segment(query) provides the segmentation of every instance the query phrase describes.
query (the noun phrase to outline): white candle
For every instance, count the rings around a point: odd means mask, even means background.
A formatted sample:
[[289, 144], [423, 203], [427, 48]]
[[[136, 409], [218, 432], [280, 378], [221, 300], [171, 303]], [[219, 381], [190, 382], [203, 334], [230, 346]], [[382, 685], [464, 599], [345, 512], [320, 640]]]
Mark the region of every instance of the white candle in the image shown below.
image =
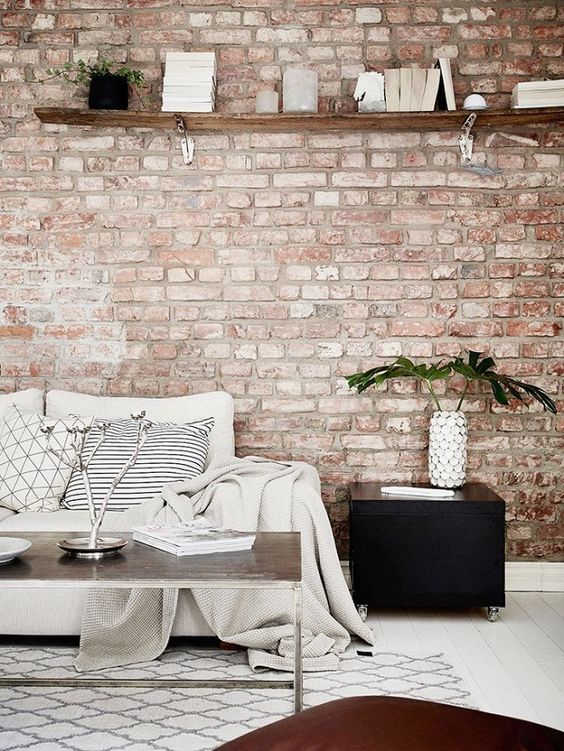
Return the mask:
[[267, 90], [262, 90], [257, 93], [256, 97], [255, 108], [257, 113], [279, 113], [279, 97], [277, 91]]
[[318, 76], [315, 71], [304, 68], [291, 68], [285, 71], [283, 78], [283, 108], [284, 112], [293, 113], [307, 112], [314, 113], [318, 112]]

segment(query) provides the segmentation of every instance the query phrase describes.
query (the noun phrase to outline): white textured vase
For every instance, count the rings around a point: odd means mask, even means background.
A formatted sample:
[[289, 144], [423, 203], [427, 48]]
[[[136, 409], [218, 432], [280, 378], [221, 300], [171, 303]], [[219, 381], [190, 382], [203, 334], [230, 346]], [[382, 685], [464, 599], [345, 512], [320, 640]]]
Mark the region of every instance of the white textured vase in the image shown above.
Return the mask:
[[467, 438], [467, 422], [464, 413], [460, 411], [435, 411], [431, 418], [429, 430], [429, 445], [428, 462], [429, 478], [431, 485], [444, 488], [457, 488], [464, 484], [466, 477]]

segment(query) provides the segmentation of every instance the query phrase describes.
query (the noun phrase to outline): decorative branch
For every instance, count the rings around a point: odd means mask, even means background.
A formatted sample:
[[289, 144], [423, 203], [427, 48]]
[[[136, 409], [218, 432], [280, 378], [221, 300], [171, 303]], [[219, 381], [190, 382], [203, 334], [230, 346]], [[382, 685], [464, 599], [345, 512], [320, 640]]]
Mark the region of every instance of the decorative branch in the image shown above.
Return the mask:
[[112, 482], [101, 504], [92, 526], [90, 536], [89, 543], [91, 547], [95, 547], [98, 533], [104, 517], [107, 507], [112, 495], [127, 472], [133, 467], [137, 460], [139, 452], [146, 441], [148, 430], [151, 425], [150, 421], [145, 421], [145, 411], [138, 413], [133, 413], [131, 416], [133, 420], [137, 421], [137, 435], [136, 446], [131, 456], [117, 476]]
[[41, 431], [45, 434], [47, 442], [47, 450], [66, 466], [80, 473], [84, 484], [89, 513], [91, 529], [88, 542], [91, 547], [96, 547], [98, 535], [107, 508], [113, 494], [127, 472], [133, 467], [146, 440], [152, 422], [145, 419], [146, 412], [142, 411], [138, 413], [132, 413], [131, 417], [136, 423], [136, 444], [132, 454], [116, 477], [114, 478], [97, 511], [93, 495], [88, 469], [94, 457], [105, 440], [111, 423], [104, 421], [97, 422], [96, 426], [100, 431], [100, 435], [88, 457], [84, 457], [84, 449], [89, 434], [92, 428], [92, 424], [85, 424], [79, 417], [73, 426], [65, 428], [71, 437], [71, 443], [74, 454], [74, 458], [70, 462], [64, 453], [54, 448], [51, 444], [54, 425], [41, 426]]

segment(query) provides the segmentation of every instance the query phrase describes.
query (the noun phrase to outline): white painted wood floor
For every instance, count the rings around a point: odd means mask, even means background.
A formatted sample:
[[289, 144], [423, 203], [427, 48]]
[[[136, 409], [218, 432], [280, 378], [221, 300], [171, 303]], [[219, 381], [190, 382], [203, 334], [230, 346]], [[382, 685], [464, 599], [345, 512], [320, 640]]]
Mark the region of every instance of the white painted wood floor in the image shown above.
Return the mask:
[[449, 610], [370, 610], [367, 621], [373, 630], [377, 648], [411, 654], [443, 652], [465, 680], [479, 709], [541, 723], [564, 731], [564, 593], [513, 592], [507, 594], [507, 604], [496, 623], [487, 621], [485, 609]]

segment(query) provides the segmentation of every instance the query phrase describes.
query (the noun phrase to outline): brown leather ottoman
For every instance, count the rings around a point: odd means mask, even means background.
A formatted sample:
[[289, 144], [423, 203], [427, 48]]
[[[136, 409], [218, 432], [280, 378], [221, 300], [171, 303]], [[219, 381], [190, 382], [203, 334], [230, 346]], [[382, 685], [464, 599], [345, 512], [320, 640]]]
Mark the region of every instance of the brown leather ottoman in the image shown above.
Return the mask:
[[221, 751], [564, 751], [564, 733], [534, 723], [478, 711], [425, 701], [392, 697], [371, 697], [344, 698], [321, 705], [252, 732], [221, 746]]

